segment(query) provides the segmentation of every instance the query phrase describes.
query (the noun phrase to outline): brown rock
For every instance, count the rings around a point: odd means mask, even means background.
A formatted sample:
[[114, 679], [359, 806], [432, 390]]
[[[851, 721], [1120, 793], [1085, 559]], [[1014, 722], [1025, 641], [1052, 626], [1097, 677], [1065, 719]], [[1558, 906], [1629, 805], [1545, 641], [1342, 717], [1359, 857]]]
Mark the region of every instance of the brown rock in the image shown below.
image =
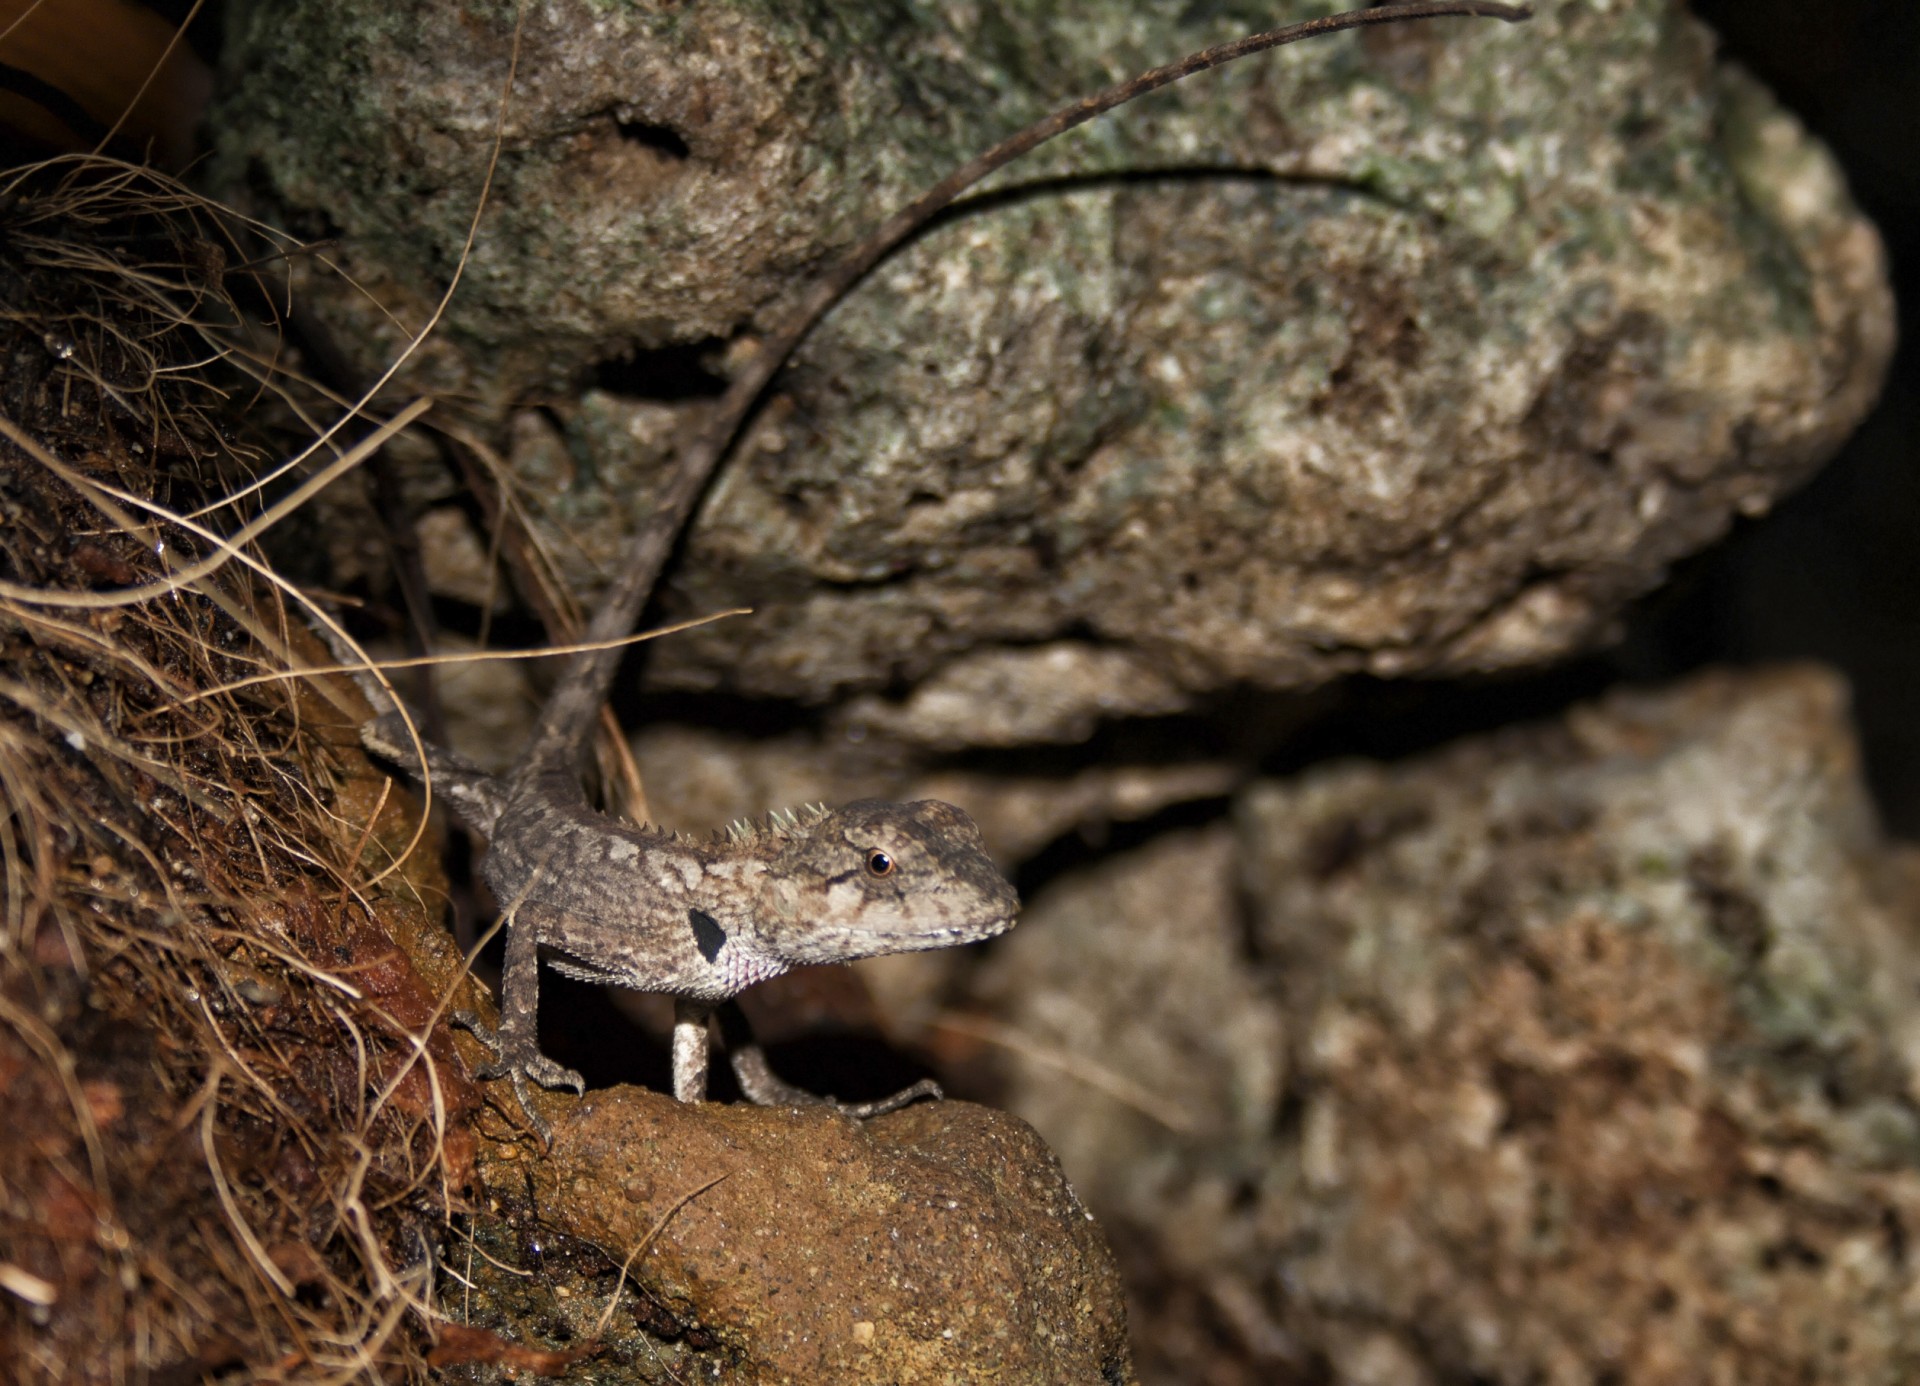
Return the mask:
[[[1002, 1113], [958, 1102], [927, 1103], [863, 1124], [824, 1111], [683, 1104], [631, 1088], [592, 1093], [559, 1124], [550, 1157], [531, 1162], [495, 1159], [483, 1172], [500, 1198], [520, 1202], [530, 1194], [546, 1228], [595, 1243], [615, 1265], [632, 1253], [628, 1275], [643, 1299], [671, 1318], [671, 1335], [748, 1380], [762, 1382], [909, 1383], [996, 1381], [1132, 1381], [1117, 1273], [1101, 1233], [1031, 1129]], [[617, 1321], [608, 1339], [618, 1352], [624, 1326]]]

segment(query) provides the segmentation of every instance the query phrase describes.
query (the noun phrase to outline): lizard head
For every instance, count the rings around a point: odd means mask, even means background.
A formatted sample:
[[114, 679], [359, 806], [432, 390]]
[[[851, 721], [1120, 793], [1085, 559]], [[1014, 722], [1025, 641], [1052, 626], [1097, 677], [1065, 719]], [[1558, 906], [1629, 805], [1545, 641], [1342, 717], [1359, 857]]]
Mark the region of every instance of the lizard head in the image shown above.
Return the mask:
[[906, 803], [862, 799], [787, 832], [760, 880], [766, 906], [758, 921], [761, 948], [791, 966], [958, 945], [999, 934], [1012, 925], [1019, 903], [1017, 894], [986, 853], [978, 828], [966, 813], [944, 802], [929, 800]]

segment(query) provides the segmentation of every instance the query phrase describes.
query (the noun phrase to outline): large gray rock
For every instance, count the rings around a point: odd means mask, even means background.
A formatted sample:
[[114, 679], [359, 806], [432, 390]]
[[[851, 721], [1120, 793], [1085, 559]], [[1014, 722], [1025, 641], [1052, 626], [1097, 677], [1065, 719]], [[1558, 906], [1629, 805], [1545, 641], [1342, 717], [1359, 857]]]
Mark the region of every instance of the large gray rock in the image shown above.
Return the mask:
[[[1892, 335], [1881, 250], [1824, 153], [1750, 81], [1715, 64], [1710, 36], [1668, 0], [1595, 7], [1550, 0], [1523, 26], [1452, 20], [1305, 45], [1183, 84], [1049, 149], [1009, 175], [1030, 190], [957, 217], [881, 267], [808, 343], [707, 501], [668, 601], [676, 613], [750, 603], [758, 614], [663, 642], [651, 666], [658, 683], [820, 700], [929, 687], [923, 699], [852, 707], [847, 718], [940, 747], [955, 741], [954, 692], [1032, 711], [995, 719], [998, 741], [1073, 740], [1096, 718], [1162, 712], [1230, 682], [1295, 689], [1358, 669], [1387, 675], [1511, 667], [1554, 658], [1592, 639], [1667, 567], [1802, 480], [1862, 414], [1878, 384]], [[589, 593], [658, 488], [674, 431], [707, 407], [647, 368], [772, 324], [813, 269], [962, 157], [1062, 100], [1235, 32], [1289, 17], [1286, 8], [1159, 3], [626, 6], [559, 0], [528, 9], [505, 147], [472, 262], [416, 380], [465, 402], [514, 460], [550, 551]], [[510, 50], [507, 10], [310, 0], [232, 5], [227, 90], [214, 118], [218, 178], [269, 216], [339, 235], [344, 262], [385, 307], [317, 275], [301, 291], [365, 367], [382, 359], [446, 285], [479, 194]]]
[[[1037, 1124], [1087, 1198], [1164, 1286], [1138, 1329], [1147, 1379], [1269, 1380], [1289, 1365], [1311, 1378], [1410, 1386], [1471, 1379], [1499, 1383], [1904, 1383], [1920, 1370], [1909, 1242], [1920, 1223], [1920, 955], [1914, 857], [1881, 841], [1863, 789], [1838, 682], [1814, 670], [1706, 678], [1667, 693], [1618, 695], [1546, 727], [1471, 741], [1405, 765], [1342, 764], [1244, 793], [1233, 826], [1162, 839], [1039, 895], [983, 979], [1007, 1026], [1011, 1105]], [[1197, 1319], [1225, 1335], [1180, 1355]]]

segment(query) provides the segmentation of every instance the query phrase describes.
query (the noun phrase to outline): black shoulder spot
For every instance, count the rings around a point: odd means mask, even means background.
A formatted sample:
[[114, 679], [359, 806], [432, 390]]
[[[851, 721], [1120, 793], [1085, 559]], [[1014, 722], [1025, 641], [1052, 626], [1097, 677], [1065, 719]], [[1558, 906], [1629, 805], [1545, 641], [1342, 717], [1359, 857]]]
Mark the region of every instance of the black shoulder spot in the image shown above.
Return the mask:
[[697, 908], [689, 910], [689, 919], [697, 949], [708, 962], [713, 962], [728, 940], [728, 934], [711, 915]]

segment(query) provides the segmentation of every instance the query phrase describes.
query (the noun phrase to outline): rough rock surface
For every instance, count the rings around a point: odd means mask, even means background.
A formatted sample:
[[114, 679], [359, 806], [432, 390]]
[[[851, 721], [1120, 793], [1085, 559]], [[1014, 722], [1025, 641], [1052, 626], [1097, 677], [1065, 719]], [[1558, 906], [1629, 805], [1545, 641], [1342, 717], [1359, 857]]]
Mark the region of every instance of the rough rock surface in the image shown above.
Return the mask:
[[526, 1304], [523, 1284], [481, 1266], [476, 1322], [499, 1328], [521, 1344], [591, 1339], [619, 1261], [654, 1316], [644, 1323], [622, 1318], [601, 1341], [608, 1363], [648, 1366], [668, 1379], [896, 1385], [969, 1381], [1124, 1383], [1133, 1380], [1117, 1270], [1100, 1232], [1030, 1128], [1001, 1113], [963, 1103], [924, 1104], [863, 1124], [820, 1110], [684, 1105], [653, 1093], [615, 1088], [570, 1105], [546, 1159], [512, 1159], [493, 1147], [480, 1172], [500, 1203], [537, 1209], [544, 1236], [587, 1239], [602, 1252], [581, 1261], [581, 1276]]
[[[1007, 175], [1025, 193], [986, 200], [880, 267], [805, 348], [707, 501], [666, 604], [676, 612], [752, 604], [757, 616], [678, 637], [653, 652], [657, 683], [811, 699], [934, 691], [863, 715], [940, 746], [956, 735], [941, 690], [995, 687], [1047, 714], [1004, 719], [997, 737], [1070, 741], [1095, 717], [1158, 712], [1230, 683], [1303, 688], [1353, 669], [1392, 674], [1528, 665], [1587, 643], [1665, 568], [1803, 479], [1865, 410], [1889, 352], [1890, 315], [1880, 249], [1825, 154], [1749, 80], [1715, 65], [1710, 37], [1673, 0], [1544, 1], [1526, 26], [1450, 21], [1310, 44], [1211, 74], [1107, 119]], [[656, 491], [674, 431], [704, 407], [701, 376], [778, 315], [800, 281], [884, 212], [1010, 127], [1124, 73], [1291, 14], [1288, 7], [1159, 3], [630, 6], [562, 0], [528, 9], [497, 184], [459, 295], [414, 374], [494, 427], [573, 583], [591, 590]], [[380, 306], [315, 276], [306, 299], [365, 369], [397, 344], [392, 320], [418, 324], [450, 276], [479, 191], [510, 49], [507, 7], [304, 2], [232, 5], [227, 90], [213, 118], [221, 182], [267, 215], [326, 234]]]
[[[977, 988], [1028, 1042], [1038, 1042], [1047, 1071], [1068, 1077], [1022, 1090], [1024, 1115], [1052, 1133], [1063, 1162], [1100, 1172], [1102, 1197], [1126, 1208], [1148, 1199], [1172, 1171], [1163, 1138], [1171, 1132], [1189, 1152], [1230, 1150], [1236, 1142], [1261, 1141], [1275, 1122], [1285, 1082], [1284, 1027], [1267, 979], [1246, 965], [1236, 909], [1236, 850], [1229, 824], [1168, 834], [1038, 898], [1021, 922], [1021, 943], [996, 952]], [[1149, 1156], [1132, 1162], [1113, 1157], [1126, 1149]]]
[[[989, 980], [1011, 1028], [1047, 1060], [1011, 1059], [1012, 1095], [1162, 1290], [1140, 1326], [1146, 1380], [1569, 1383], [1897, 1383], [1920, 1372], [1911, 1241], [1920, 1216], [1920, 973], [1913, 861], [1881, 842], [1859, 779], [1840, 686], [1821, 672], [1708, 676], [1668, 693], [1618, 695], [1549, 726], [1479, 739], [1404, 765], [1344, 764], [1246, 792], [1233, 827], [1165, 839], [1042, 894], [995, 960]], [[1146, 1107], [1098, 1078], [1117, 1069], [1156, 1099]], [[1162, 1103], [1180, 1110], [1190, 1129], [1170, 1129]], [[1234, 906], [1233, 859], [1247, 905]]]

